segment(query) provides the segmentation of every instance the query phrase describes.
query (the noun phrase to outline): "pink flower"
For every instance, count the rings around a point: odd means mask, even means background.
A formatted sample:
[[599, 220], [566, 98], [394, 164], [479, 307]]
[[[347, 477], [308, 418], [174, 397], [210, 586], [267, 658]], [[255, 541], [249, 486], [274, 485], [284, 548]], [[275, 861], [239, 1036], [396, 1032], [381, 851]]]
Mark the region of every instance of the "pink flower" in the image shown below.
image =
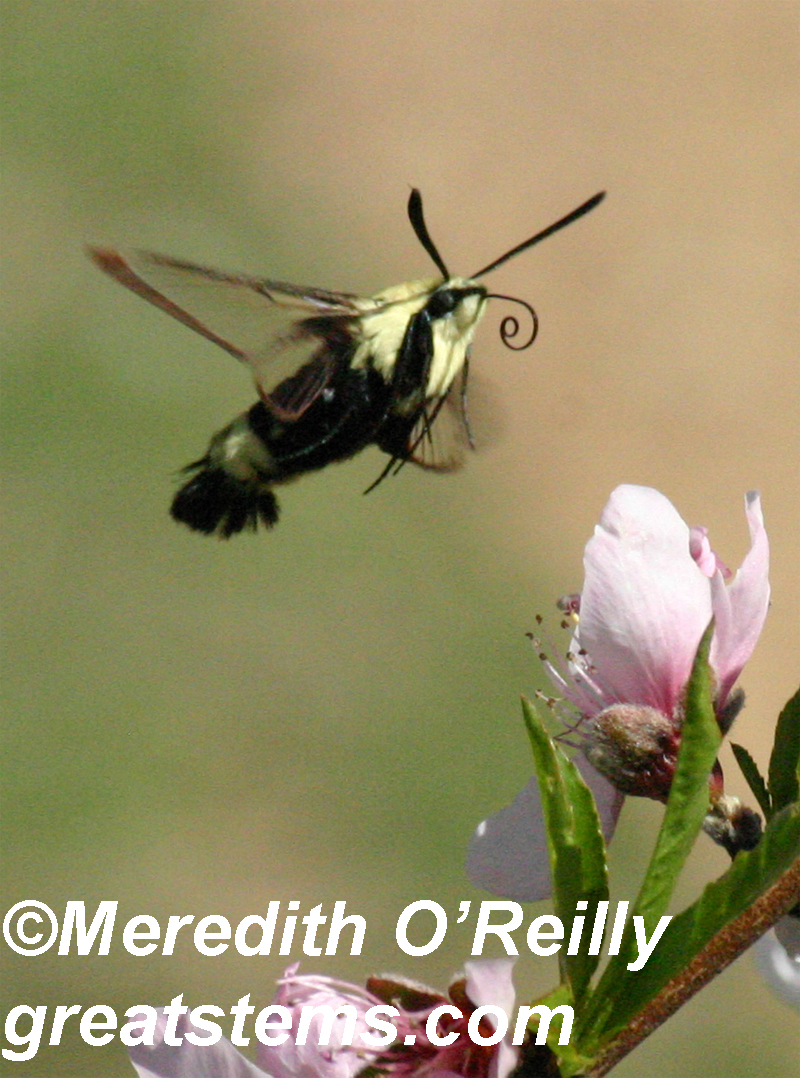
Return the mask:
[[[288, 1038], [274, 1047], [258, 1043], [258, 1066], [246, 1059], [224, 1038], [205, 1045], [191, 1043], [186, 1036], [207, 1037], [209, 1031], [197, 1028], [185, 1013], [173, 1021], [168, 1038], [166, 1011], [158, 1012], [153, 1046], [138, 1044], [131, 1049], [131, 1059], [139, 1078], [353, 1078], [369, 1066], [393, 1078], [506, 1078], [517, 1064], [518, 1050], [510, 1044], [510, 1033], [496, 1045], [481, 1045], [468, 1038], [468, 1022], [475, 1009], [484, 1005], [502, 1008], [509, 1017], [509, 1030], [513, 1030], [512, 1012], [515, 996], [511, 976], [513, 960], [471, 960], [465, 964], [465, 976], [451, 984], [448, 998], [418, 985], [384, 977], [370, 978], [367, 989], [319, 975], [297, 975], [298, 965], [290, 966], [279, 983], [274, 1005], [286, 1009]], [[310, 1018], [305, 1044], [296, 1044], [303, 1008], [352, 1008], [355, 1017], [351, 1037], [344, 1014], [333, 1019], [327, 1045], [319, 1043], [323, 1025], [321, 1013]], [[370, 1048], [361, 1035], [384, 1036], [370, 1021], [368, 1011], [381, 1007], [381, 1020], [390, 1022], [397, 1033], [391, 1044]], [[458, 1033], [452, 1044], [438, 1045], [429, 1037], [428, 1020], [436, 1037]], [[496, 1029], [489, 1015], [480, 1019], [479, 1031], [486, 1038]], [[442, 1006], [445, 1012], [431, 1017]]]
[[[370, 1029], [365, 1016], [372, 1007], [381, 1005], [382, 1000], [357, 986], [321, 975], [298, 975], [299, 963], [288, 967], [279, 983], [274, 1002], [286, 1008], [292, 1016], [291, 1037], [278, 1046], [258, 1045], [257, 1056], [258, 1064], [274, 1078], [350, 1078], [374, 1061], [379, 1054], [377, 1049], [368, 1049], [361, 1035]], [[341, 1006], [349, 1006], [355, 1010], [356, 1021], [350, 1045], [344, 1043], [347, 1023], [343, 1015], [337, 1016], [333, 1023], [328, 1047], [319, 1043], [323, 1023], [321, 1014], [311, 1019], [305, 1045], [295, 1043], [302, 1009], [324, 1007], [336, 1012]]]
[[[514, 960], [507, 959], [469, 961], [465, 963], [465, 976], [450, 984], [448, 1000], [423, 988], [402, 982], [376, 978], [371, 979], [370, 986], [381, 998], [404, 1006], [409, 1032], [415, 1037], [413, 1046], [404, 1045], [404, 1035], [374, 1064], [394, 1078], [505, 1078], [516, 1068], [519, 1051], [509, 1043], [514, 1027], [512, 1012], [516, 996], [511, 977]], [[470, 1038], [468, 1030], [469, 1020], [477, 1009], [485, 1006], [496, 1007], [504, 1011], [508, 1019], [508, 1029], [504, 1038], [496, 1044], [482, 1045]], [[437, 1045], [429, 1038], [428, 1019], [442, 1005], [447, 1008], [435, 1024], [437, 1037], [456, 1037], [450, 1045]], [[488, 1015], [481, 1018], [478, 1026], [481, 1036], [490, 1037], [497, 1027]], [[451, 1003], [456, 1013], [448, 1013]]]
[[138, 1078], [270, 1078], [261, 1069], [257, 1067], [236, 1050], [229, 1040], [223, 1038], [213, 1044], [203, 1045], [193, 1044], [186, 1040], [187, 1033], [195, 1035], [203, 1033], [184, 1015], [178, 1019], [171, 1040], [180, 1040], [180, 1044], [168, 1044], [165, 1039], [167, 1019], [163, 1011], [159, 1010], [153, 1045], [139, 1044], [129, 1049], [130, 1057]]
[[[567, 726], [580, 732], [584, 753], [575, 760], [595, 796], [607, 839], [612, 834], [625, 792], [666, 799], [680, 739], [683, 696], [699, 642], [713, 616], [716, 624], [709, 658], [716, 677], [715, 710], [724, 733], [742, 705], [743, 697], [731, 691], [761, 632], [769, 602], [768, 545], [758, 493], [749, 492], [744, 503], [752, 545], [733, 581], [726, 583], [731, 574], [711, 549], [705, 528], [689, 529], [667, 498], [652, 488], [624, 485], [613, 491], [584, 554], [585, 581], [580, 597], [561, 604], [563, 609], [580, 617], [564, 662], [542, 657], [544, 666], [564, 701], [560, 712]], [[550, 895], [550, 878], [539, 792], [534, 778], [512, 804], [480, 824], [471, 842], [467, 868], [473, 883], [506, 897], [529, 902]]]

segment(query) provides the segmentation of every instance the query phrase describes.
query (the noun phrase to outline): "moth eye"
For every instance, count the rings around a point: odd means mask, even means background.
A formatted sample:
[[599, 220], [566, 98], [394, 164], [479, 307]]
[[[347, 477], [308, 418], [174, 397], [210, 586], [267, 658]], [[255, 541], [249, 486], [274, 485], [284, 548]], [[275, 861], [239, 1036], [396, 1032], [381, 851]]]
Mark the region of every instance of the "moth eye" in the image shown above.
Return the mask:
[[458, 306], [463, 298], [461, 293], [451, 289], [444, 289], [434, 293], [428, 302], [427, 307], [428, 314], [434, 318], [439, 318], [451, 314]]
[[327, 387], [322, 390], [322, 398], [326, 403], [330, 403], [334, 399], [335, 395], [335, 390], [329, 387]]

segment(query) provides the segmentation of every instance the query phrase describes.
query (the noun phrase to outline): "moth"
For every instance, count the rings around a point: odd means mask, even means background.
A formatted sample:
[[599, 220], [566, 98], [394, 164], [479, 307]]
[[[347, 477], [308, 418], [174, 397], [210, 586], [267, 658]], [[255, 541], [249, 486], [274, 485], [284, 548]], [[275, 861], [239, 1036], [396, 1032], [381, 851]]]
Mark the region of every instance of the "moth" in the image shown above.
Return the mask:
[[479, 280], [510, 259], [591, 211], [605, 195], [601, 192], [469, 277], [452, 277], [427, 230], [420, 191], [412, 189], [407, 213], [417, 238], [438, 269], [440, 276], [398, 284], [369, 298], [214, 270], [159, 254], [88, 248], [92, 260], [115, 280], [251, 367], [260, 399], [212, 437], [205, 454], [184, 469], [187, 479], [174, 496], [170, 513], [177, 520], [202, 533], [227, 538], [245, 529], [270, 528], [278, 521], [279, 505], [273, 488], [375, 445], [390, 458], [369, 490], [409, 462], [438, 472], [458, 468], [468, 448], [475, 447], [466, 411], [470, 345], [490, 298], [522, 304], [531, 318], [531, 331], [519, 344], [520, 322], [509, 314], [500, 325], [501, 340], [516, 351], [531, 346], [539, 325], [535, 310], [523, 300], [490, 292]]

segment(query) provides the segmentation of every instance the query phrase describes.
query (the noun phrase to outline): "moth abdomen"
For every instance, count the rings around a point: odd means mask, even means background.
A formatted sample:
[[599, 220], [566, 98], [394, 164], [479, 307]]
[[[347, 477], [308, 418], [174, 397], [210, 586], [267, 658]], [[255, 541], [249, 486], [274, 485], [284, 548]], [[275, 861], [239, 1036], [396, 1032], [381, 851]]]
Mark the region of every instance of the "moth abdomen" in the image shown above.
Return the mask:
[[183, 470], [193, 475], [175, 495], [171, 510], [173, 518], [204, 534], [227, 538], [243, 530], [256, 531], [259, 521], [269, 529], [278, 521], [278, 502], [271, 488], [339, 460], [350, 458], [374, 440], [389, 406], [389, 388], [381, 375], [373, 370], [353, 370], [347, 367], [315, 398], [300, 417], [290, 423], [278, 417], [260, 400], [212, 437], [206, 455]]
[[256, 531], [259, 520], [269, 529], [277, 522], [279, 513], [277, 500], [270, 486], [279, 476], [264, 441], [253, 429], [250, 422], [250, 413], [246, 412], [213, 436], [206, 455], [183, 469], [192, 476], [174, 496], [171, 508], [173, 518], [204, 534], [227, 538], [244, 530]]
[[170, 509], [173, 518], [204, 534], [228, 538], [244, 530], [256, 531], [259, 520], [267, 528], [273, 527], [279, 519], [279, 508], [277, 499], [269, 486], [236, 478], [222, 467], [213, 464], [208, 456], [189, 466], [186, 470], [194, 470], [195, 474], [175, 495]]

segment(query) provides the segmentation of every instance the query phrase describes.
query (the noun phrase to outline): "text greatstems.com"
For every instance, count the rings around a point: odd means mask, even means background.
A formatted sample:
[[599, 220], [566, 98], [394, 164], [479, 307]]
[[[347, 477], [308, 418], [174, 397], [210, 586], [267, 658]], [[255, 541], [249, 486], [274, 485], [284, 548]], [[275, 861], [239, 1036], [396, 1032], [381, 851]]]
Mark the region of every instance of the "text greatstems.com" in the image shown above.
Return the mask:
[[[58, 955], [109, 955], [113, 942], [135, 957], [172, 956], [177, 946], [191, 946], [205, 957], [217, 957], [231, 948], [244, 957], [270, 955], [280, 935], [276, 954], [290, 958], [296, 944], [298, 919], [303, 926], [301, 953], [312, 958], [323, 954], [322, 935], [325, 955], [335, 955], [346, 929], [352, 955], [360, 955], [368, 928], [364, 916], [346, 913], [346, 900], [335, 901], [331, 915], [323, 914], [320, 903], [299, 919], [299, 902], [289, 901], [278, 932], [281, 901], [269, 901], [266, 916], [250, 914], [233, 926], [225, 916], [170, 915], [163, 930], [158, 919], [148, 914], [133, 915], [116, 933], [118, 901], [100, 901], [88, 925], [84, 901], [67, 901], [60, 927], [55, 913], [43, 902], [25, 899], [7, 910], [3, 923], [3, 940], [14, 951], [34, 958], [58, 944]], [[1, 1049], [4, 1059], [22, 1061], [35, 1057], [47, 1029], [49, 1046], [59, 1045], [67, 1021], [77, 1024], [82, 1041], [95, 1048], [107, 1045], [117, 1033], [125, 1046], [153, 1045], [159, 1012], [165, 1021], [164, 1044], [181, 1045], [176, 1023], [185, 1014], [194, 1028], [184, 1034], [190, 1043], [200, 1046], [216, 1044], [224, 1034], [217, 1020], [229, 1014], [234, 1020], [230, 1039], [235, 1046], [248, 1046], [251, 1034], [263, 1045], [276, 1046], [287, 1040], [293, 1021], [289, 1009], [272, 1003], [256, 1011], [248, 993], [227, 1010], [215, 1004], [202, 1004], [190, 1009], [179, 994], [163, 1009], [137, 1004], [125, 1010], [123, 1024], [113, 1008], [102, 1003], [83, 1008], [78, 1005], [35, 1006], [22, 1002], [6, 1014], [3, 1028], [8, 1046]], [[533, 955], [550, 957], [566, 943], [568, 955], [576, 955], [584, 942], [589, 955], [599, 955], [607, 923], [611, 926], [607, 955], [619, 954], [629, 903], [620, 900], [611, 919], [608, 901], [599, 901], [591, 928], [585, 924], [587, 901], [578, 902], [568, 935], [560, 918], [547, 913], [533, 918], [524, 933], [524, 944]], [[539, 1016], [536, 1044], [545, 1043], [552, 1016], [561, 1016], [559, 1044], [568, 1044], [574, 1016], [572, 1007], [519, 1006], [515, 1022], [503, 1009], [489, 1005], [477, 1008], [470, 1016], [466, 1035], [478, 1045], [492, 1045], [511, 1035], [511, 1044], [521, 1045], [532, 1015]], [[358, 1042], [372, 1050], [388, 1047], [397, 1035], [391, 1020], [401, 1013], [389, 1004], [373, 1007], [364, 1015], [368, 1029], [356, 1032], [356, 1008], [344, 1006], [337, 1010], [311, 1005], [302, 1008], [294, 1043], [306, 1044], [313, 1018], [320, 1017], [318, 1044], [328, 1045], [335, 1018], [344, 1016], [345, 1028], [338, 1035], [344, 1045]], [[398, 918], [395, 936], [399, 949], [414, 958], [432, 953], [442, 944], [450, 924], [447, 912], [439, 903], [423, 899], [406, 906]], [[518, 956], [520, 943], [512, 935], [523, 927], [522, 905], [512, 901], [486, 900], [479, 903], [470, 954], [480, 958], [488, 937], [498, 940], [508, 956]], [[648, 940], [642, 916], [632, 917], [639, 957], [626, 967], [633, 972], [643, 969], [672, 917], [664, 915]], [[425, 1034], [435, 1046], [447, 1046], [460, 1035], [454, 1031], [440, 1036], [436, 1028], [442, 1016], [464, 1017], [457, 1007], [446, 1002], [429, 1014]], [[407, 936], [410, 925], [422, 913], [414, 934], [435, 928], [425, 943], [413, 944]], [[463, 900], [455, 925], [466, 923], [472, 904]], [[490, 1036], [480, 1033], [479, 1024], [487, 1016], [494, 1028]], [[245, 1022], [252, 1017], [252, 1034], [245, 1032]]]

